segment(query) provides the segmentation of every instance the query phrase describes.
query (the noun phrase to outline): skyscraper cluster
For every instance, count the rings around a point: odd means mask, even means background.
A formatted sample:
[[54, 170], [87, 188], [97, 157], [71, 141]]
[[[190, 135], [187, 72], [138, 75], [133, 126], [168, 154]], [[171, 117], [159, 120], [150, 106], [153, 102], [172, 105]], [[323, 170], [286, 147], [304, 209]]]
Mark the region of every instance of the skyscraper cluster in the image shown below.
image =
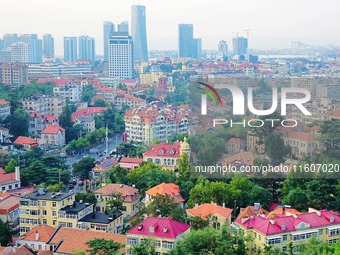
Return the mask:
[[179, 24], [178, 30], [179, 36], [178, 34], [179, 41], [179, 45], [178, 50], [179, 48], [178, 55], [179, 57], [188, 58], [201, 58], [202, 56], [202, 42], [201, 38], [194, 38], [193, 35], [193, 25], [191, 24]]
[[35, 63], [41, 63], [44, 56], [49, 57], [54, 56], [54, 41], [53, 37], [49, 34], [44, 35], [42, 40], [38, 38], [37, 34], [22, 34], [19, 36], [16, 34], [5, 34], [1, 40], [0, 38], [0, 62], [12, 62]]
[[83, 60], [94, 61], [95, 59], [95, 40], [93, 37], [89, 37], [89, 36], [84, 35], [77, 38], [78, 37], [64, 37], [64, 61], [67, 62], [73, 62], [77, 60]]
[[233, 50], [233, 54], [236, 55], [245, 55], [247, 53], [248, 45], [248, 39], [244, 37], [237, 37], [239, 36], [232, 38]]

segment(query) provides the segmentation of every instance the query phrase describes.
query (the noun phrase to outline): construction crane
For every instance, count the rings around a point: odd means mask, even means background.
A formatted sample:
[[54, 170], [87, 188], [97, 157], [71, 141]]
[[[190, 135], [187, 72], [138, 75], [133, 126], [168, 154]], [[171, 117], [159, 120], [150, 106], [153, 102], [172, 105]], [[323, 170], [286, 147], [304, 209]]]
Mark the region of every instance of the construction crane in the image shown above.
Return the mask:
[[236, 34], [236, 36], [237, 38], [239, 33], [244, 33], [242, 32], [232, 32], [232, 34]]
[[247, 39], [249, 39], [249, 33], [250, 31], [254, 31], [257, 29], [244, 29], [244, 30], [247, 34]]

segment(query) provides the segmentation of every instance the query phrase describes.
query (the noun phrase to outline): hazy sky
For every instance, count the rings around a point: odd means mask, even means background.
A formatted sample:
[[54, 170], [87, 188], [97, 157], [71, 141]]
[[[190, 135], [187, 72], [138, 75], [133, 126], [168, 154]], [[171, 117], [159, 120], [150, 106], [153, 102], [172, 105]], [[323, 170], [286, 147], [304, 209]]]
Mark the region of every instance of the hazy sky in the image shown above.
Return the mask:
[[138, 4], [146, 6], [146, 14], [148, 45], [148, 49], [178, 50], [178, 23], [190, 23], [194, 25], [194, 37], [202, 38], [203, 49], [217, 49], [217, 45], [220, 40], [226, 40], [231, 49], [232, 32], [244, 32], [239, 34], [245, 36], [244, 29], [256, 29], [250, 32], [249, 41], [249, 48], [289, 48], [291, 41], [302, 41], [307, 44], [320, 45], [335, 44], [340, 46], [340, 35], [339, 31], [340, 19], [340, 1], [334, 0], [240, 0], [233, 1], [227, 0], [170, 0], [140, 0], [139, 2], [127, 0], [0, 0], [0, 36], [9, 33], [37, 33], [41, 39], [43, 34], [50, 33], [55, 39], [56, 55], [63, 55], [63, 36], [73, 36], [88, 35], [96, 38], [96, 54], [103, 54], [103, 20], [111, 21], [116, 24], [126, 20], [131, 24], [131, 5]]

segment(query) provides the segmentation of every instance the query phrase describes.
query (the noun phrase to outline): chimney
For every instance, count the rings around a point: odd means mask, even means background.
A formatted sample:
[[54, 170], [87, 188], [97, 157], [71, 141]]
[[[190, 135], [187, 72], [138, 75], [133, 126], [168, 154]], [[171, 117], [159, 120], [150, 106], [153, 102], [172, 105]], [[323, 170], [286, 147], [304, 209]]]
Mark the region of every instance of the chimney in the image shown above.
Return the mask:
[[198, 206], [198, 203], [195, 203], [195, 207], [197, 210]]
[[225, 202], [223, 202], [223, 209], [225, 209]]
[[20, 170], [19, 166], [16, 166], [15, 169], [15, 179], [16, 181], [20, 181]]
[[37, 230], [36, 229], [35, 238], [37, 242], [39, 239], [39, 234]]

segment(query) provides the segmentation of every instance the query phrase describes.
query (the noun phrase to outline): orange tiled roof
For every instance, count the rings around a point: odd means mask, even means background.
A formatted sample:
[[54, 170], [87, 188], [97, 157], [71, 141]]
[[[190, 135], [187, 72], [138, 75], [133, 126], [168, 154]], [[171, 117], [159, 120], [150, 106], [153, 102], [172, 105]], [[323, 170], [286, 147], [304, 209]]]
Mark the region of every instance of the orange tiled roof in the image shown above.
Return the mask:
[[146, 195], [147, 194], [151, 196], [156, 196], [157, 194], [164, 195], [168, 194], [168, 195], [174, 199], [174, 202], [179, 203], [184, 202], [184, 200], [181, 195], [179, 191], [179, 186], [175, 185], [177, 184], [169, 183], [164, 183], [164, 182], [146, 191]]
[[95, 191], [96, 194], [108, 195], [112, 195], [114, 193], [118, 193], [118, 192], [122, 194], [122, 196], [133, 195], [137, 194], [139, 193], [138, 189], [135, 188], [131, 186], [122, 184], [108, 184], [103, 187]]
[[22, 136], [18, 136], [16, 140], [12, 143], [16, 144], [20, 144], [25, 145], [23, 144], [36, 145], [37, 143], [37, 141], [30, 137]]
[[248, 218], [250, 218], [252, 216], [264, 214], [262, 215], [268, 215], [269, 212], [268, 211], [264, 209], [260, 206], [258, 210], [254, 210], [254, 206], [249, 206], [245, 208], [241, 208], [241, 211], [238, 216], [237, 219]]
[[55, 125], [51, 125], [44, 129], [41, 133], [42, 134], [52, 134], [56, 135], [60, 130], [62, 134], [64, 131], [65, 133], [65, 129], [64, 129], [58, 125], [56, 123]]
[[85, 230], [69, 228], [61, 227], [49, 243], [54, 245], [58, 245], [61, 242], [56, 251], [57, 253], [66, 254], [74, 254], [75, 251], [85, 251], [89, 249], [89, 246], [85, 243], [96, 238], [103, 238], [107, 240], [113, 240], [118, 243], [125, 245], [126, 243], [126, 236], [118, 234], [106, 233], [95, 231], [89, 230]]
[[292, 132], [288, 134], [287, 137], [288, 138], [294, 139], [302, 141], [315, 141], [315, 136], [311, 134], [302, 132]]
[[205, 218], [209, 215], [213, 215], [218, 214], [225, 218], [227, 218], [231, 215], [232, 211], [232, 209], [228, 208], [223, 208], [225, 207], [214, 204], [210, 203], [207, 203], [200, 205], [191, 209], [187, 209], [186, 212], [193, 216], [198, 216], [204, 218]]
[[46, 225], [40, 225], [42, 226], [37, 226], [33, 228], [28, 232], [27, 231], [26, 235], [21, 238], [21, 240], [32, 241], [36, 241], [36, 233], [40, 234], [39, 235], [39, 237], [38, 241], [42, 242], [46, 242], [51, 238], [53, 234], [56, 230], [56, 228]]
[[285, 208], [285, 210], [282, 209], [284, 208], [277, 208], [277, 209], [268, 213], [267, 218], [276, 218], [278, 214], [279, 215], [287, 215], [288, 217], [287, 213], [288, 211], [288, 213], [296, 215], [296, 214], [300, 214], [302, 213], [297, 210], [293, 208]]

